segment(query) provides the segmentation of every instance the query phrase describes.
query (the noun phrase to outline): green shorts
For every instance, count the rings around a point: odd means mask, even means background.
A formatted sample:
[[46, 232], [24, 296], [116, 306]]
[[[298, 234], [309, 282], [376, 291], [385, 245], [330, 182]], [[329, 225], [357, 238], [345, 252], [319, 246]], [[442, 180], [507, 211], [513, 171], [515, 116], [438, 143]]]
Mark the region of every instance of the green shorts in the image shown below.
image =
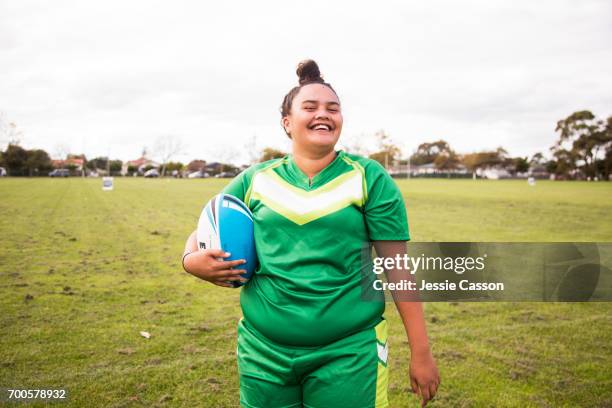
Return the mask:
[[387, 393], [388, 383], [387, 360], [388, 351], [387, 340], [387, 323], [384, 319], [375, 327], [361, 331], [327, 345], [313, 348], [304, 348], [281, 346], [271, 341], [253, 329], [243, 318], [238, 325], [238, 345], [237, 350], [240, 379], [240, 401], [242, 407], [253, 408], [340, 408], [344, 407], [359, 408], [380, 408], [388, 406]]

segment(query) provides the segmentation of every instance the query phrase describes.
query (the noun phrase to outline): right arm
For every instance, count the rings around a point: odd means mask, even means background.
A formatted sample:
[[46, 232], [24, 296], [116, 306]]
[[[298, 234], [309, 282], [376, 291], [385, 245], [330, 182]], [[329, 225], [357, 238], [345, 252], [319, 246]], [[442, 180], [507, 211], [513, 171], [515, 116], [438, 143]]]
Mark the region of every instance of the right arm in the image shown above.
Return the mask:
[[[244, 269], [230, 269], [233, 267], [237, 267], [247, 262], [245, 260], [223, 261], [222, 259], [231, 256], [222, 250], [210, 249], [200, 250], [197, 243], [197, 236], [195, 230], [188, 238], [185, 245], [185, 250], [183, 254], [183, 267], [185, 271], [199, 278], [210, 282], [216, 285], [226, 287], [233, 287], [231, 282], [246, 282], [246, 280], [239, 275], [247, 273]], [[223, 190], [224, 193], [233, 195], [243, 201], [248, 184], [247, 170], [236, 177]]]
[[182, 260], [183, 267], [185, 271], [199, 278], [220, 286], [233, 288], [231, 282], [236, 281], [244, 282], [247, 280], [239, 276], [247, 272], [242, 269], [232, 269], [230, 268], [245, 264], [245, 260], [224, 261], [218, 259], [227, 257], [231, 255], [219, 249], [210, 249], [198, 250], [196, 235], [196, 230], [188, 237], [186, 242]]

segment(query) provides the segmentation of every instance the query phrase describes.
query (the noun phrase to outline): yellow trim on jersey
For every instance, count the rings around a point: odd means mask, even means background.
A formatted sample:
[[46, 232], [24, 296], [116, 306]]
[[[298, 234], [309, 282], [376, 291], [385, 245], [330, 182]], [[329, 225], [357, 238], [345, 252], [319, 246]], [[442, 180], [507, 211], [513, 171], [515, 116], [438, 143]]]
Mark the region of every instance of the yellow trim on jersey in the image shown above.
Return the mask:
[[382, 320], [375, 328], [376, 336], [376, 342], [378, 357], [377, 371], [375, 407], [378, 408], [388, 407], [388, 369], [387, 365], [388, 357], [388, 328], [386, 320]]
[[[272, 169], [286, 163], [287, 161], [287, 157], [283, 157], [285, 158], [280, 159], [277, 161], [272, 163], [268, 166], [264, 167], [256, 172], [253, 176], [253, 180], [258, 173], [265, 171], [269, 169]], [[245, 202], [246, 206], [250, 208], [250, 202], [253, 185], [253, 183], [251, 182], [247, 191], [245, 195], [244, 204]]]
[[356, 168], [343, 174], [315, 190], [307, 191], [294, 186], [279, 176], [273, 169], [283, 162], [280, 162], [264, 169], [253, 176], [245, 201], [249, 203], [250, 199], [257, 199], [276, 212], [298, 225], [302, 225], [338, 211], [351, 205], [362, 207], [365, 201], [363, 189], [364, 179], [363, 174]]
[[364, 202], [364, 205], [368, 198], [367, 187], [367, 180], [365, 174], [365, 170], [361, 164], [351, 159], [346, 156], [341, 157], [346, 163], [350, 165], [362, 174], [363, 184], [363, 204]]

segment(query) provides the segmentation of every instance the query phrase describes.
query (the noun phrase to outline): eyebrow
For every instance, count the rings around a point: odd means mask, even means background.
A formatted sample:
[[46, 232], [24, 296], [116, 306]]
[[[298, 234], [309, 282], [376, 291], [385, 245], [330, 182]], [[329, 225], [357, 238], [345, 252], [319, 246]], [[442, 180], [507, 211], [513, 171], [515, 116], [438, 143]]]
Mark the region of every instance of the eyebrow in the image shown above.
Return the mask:
[[[309, 103], [317, 104], [320, 102], [316, 100], [306, 100], [302, 102], [302, 104]], [[332, 105], [332, 104], [340, 106], [338, 105], [341, 105], [337, 102], [334, 101], [330, 101], [325, 103], [328, 105]]]

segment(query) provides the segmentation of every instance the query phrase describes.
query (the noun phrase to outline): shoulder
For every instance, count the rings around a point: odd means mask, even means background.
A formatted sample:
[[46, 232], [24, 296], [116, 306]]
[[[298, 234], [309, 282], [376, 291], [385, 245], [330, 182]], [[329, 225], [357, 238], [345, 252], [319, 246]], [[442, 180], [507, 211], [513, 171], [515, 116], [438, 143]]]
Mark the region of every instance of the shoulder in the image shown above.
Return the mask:
[[369, 179], [378, 177], [388, 175], [387, 171], [384, 168], [380, 163], [372, 159], [368, 158], [358, 155], [343, 152], [343, 159], [348, 163], [355, 167], [360, 168], [366, 178]]
[[253, 165], [244, 170], [233, 179], [223, 190], [224, 193], [232, 195], [242, 200], [246, 203], [248, 203], [249, 192], [253, 183], [254, 177], [260, 172], [283, 163], [286, 158], [282, 158], [280, 159], [275, 159]]
[[240, 177], [248, 181], [252, 179], [254, 175], [260, 172], [280, 165], [284, 163], [289, 158], [286, 156], [282, 158], [273, 159], [263, 162], [254, 164], [249, 167], [241, 172], [237, 177]]

